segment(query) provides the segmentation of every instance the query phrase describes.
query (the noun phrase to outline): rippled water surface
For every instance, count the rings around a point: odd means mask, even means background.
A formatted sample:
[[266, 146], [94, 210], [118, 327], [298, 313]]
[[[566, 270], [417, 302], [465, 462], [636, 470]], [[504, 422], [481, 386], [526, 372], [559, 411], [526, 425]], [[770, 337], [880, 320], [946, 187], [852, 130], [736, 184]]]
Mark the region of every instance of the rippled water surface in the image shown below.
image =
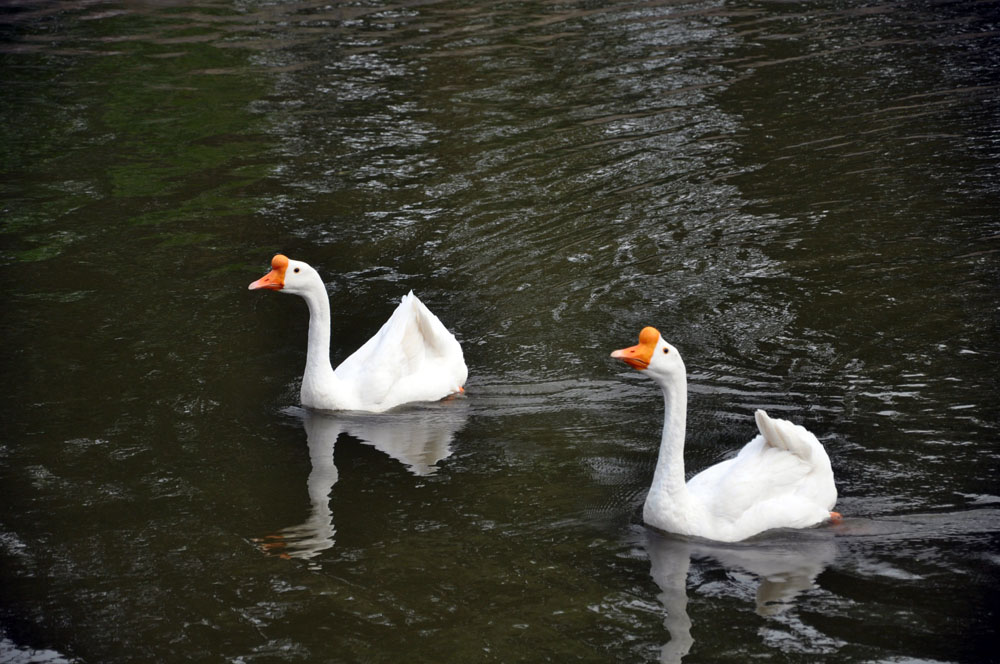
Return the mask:
[[[606, 661], [996, 662], [1000, 564], [998, 285], [1000, 281], [1000, 8], [995, 2], [400, 2], [39, 2], [0, 6], [0, 277], [4, 286], [0, 468], [0, 660], [15, 662], [422, 662]], [[654, 324], [683, 352], [690, 374], [689, 471], [720, 461], [754, 434], [752, 411], [759, 406], [809, 426], [828, 448], [837, 478], [844, 523], [722, 546], [656, 534], [640, 524], [663, 417], [655, 385], [607, 357]], [[459, 336], [471, 371], [465, 398], [375, 416], [310, 414], [297, 406], [308, 315], [300, 300], [245, 290], [277, 250], [310, 263], [325, 277], [334, 309], [332, 354], [340, 361], [372, 334], [410, 288]]]

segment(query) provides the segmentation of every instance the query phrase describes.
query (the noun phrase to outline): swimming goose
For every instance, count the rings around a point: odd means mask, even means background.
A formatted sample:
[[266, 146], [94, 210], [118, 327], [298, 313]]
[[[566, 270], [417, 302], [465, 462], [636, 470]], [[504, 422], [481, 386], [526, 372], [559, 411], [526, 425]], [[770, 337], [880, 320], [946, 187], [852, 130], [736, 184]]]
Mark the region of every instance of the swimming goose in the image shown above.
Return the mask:
[[685, 483], [683, 455], [686, 424], [687, 391], [685, 366], [677, 349], [663, 339], [654, 327], [646, 327], [640, 333], [638, 345], [612, 352], [612, 356], [645, 373], [659, 385], [664, 395], [665, 411], [661, 445], [652, 483], [644, 504], [643, 517], [646, 524], [663, 531], [720, 541], [739, 541], [773, 528], [805, 528], [841, 517], [832, 511], [838, 495], [828, 454], [815, 436], [804, 428], [782, 419], [769, 417], [764, 410], [756, 410], [755, 417], [760, 434], [744, 446], [736, 456], [703, 470]]
[[270, 273], [248, 285], [250, 290], [263, 289], [298, 295], [306, 301], [310, 314], [306, 364], [300, 392], [301, 404], [308, 408], [327, 411], [349, 410], [379, 412], [410, 402], [439, 400], [463, 391], [468, 372], [460, 344], [433, 313], [410, 291], [378, 332], [334, 370], [330, 362], [330, 304], [325, 285], [316, 270], [306, 263], [278, 254], [272, 259]]

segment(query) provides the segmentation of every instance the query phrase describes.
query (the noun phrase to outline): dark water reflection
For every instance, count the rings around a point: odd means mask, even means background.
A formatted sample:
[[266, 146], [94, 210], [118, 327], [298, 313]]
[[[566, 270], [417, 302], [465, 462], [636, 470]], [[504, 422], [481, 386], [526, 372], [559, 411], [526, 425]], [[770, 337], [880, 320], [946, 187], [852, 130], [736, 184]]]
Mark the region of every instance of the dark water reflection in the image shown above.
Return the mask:
[[[680, 662], [693, 647], [692, 620], [687, 611], [689, 584], [713, 585], [698, 578], [689, 579], [692, 561], [709, 561], [703, 566], [709, 569], [713, 566], [726, 571], [741, 588], [735, 592], [730, 588], [711, 589], [714, 593], [743, 595], [752, 582], [758, 583], [755, 598], [756, 611], [760, 616], [773, 617], [791, 613], [797, 598], [801, 593], [814, 589], [817, 576], [833, 563], [837, 553], [835, 534], [827, 530], [772, 536], [760, 541], [730, 545], [692, 541], [667, 535], [660, 535], [648, 530], [644, 532], [646, 552], [651, 562], [651, 575], [661, 590], [659, 597], [666, 611], [665, 625], [671, 638], [661, 651], [661, 662]], [[794, 627], [797, 632], [807, 631], [799, 621]], [[811, 642], [814, 650], [819, 643]]]
[[463, 426], [467, 417], [466, 403], [458, 402], [429, 405], [420, 405], [386, 414], [347, 413], [343, 414], [313, 412], [296, 408], [289, 410], [289, 414], [302, 417], [307, 440], [311, 468], [307, 482], [310, 505], [309, 516], [302, 524], [286, 527], [257, 541], [265, 552], [289, 558], [311, 558], [334, 545], [335, 530], [330, 504], [331, 492], [339, 476], [334, 460], [335, 446], [342, 434], [375, 448], [405, 465], [410, 472], [418, 476], [432, 475], [437, 469], [437, 464], [451, 454], [451, 444], [456, 434]]
[[[677, 661], [993, 661], [999, 560], [997, 333], [1000, 13], [994, 3], [959, 2], [882, 5], [700, 2], [588, 3], [22, 2], [0, 9], [2, 208], [0, 268], [5, 289], [2, 365], [10, 396], [0, 407], [0, 661]], [[751, 435], [751, 410], [761, 406], [809, 425], [830, 450], [847, 520], [841, 528], [785, 533], [726, 548], [647, 533], [638, 523], [662, 419], [652, 385], [606, 359], [647, 324], [655, 324], [682, 350], [691, 373], [690, 469], [717, 462]], [[305, 349], [306, 310], [292, 298], [250, 298], [244, 288], [277, 249], [318, 266], [331, 289], [335, 362], [361, 345], [410, 287], [459, 335], [471, 369], [467, 399], [379, 417], [311, 415], [294, 408]]]

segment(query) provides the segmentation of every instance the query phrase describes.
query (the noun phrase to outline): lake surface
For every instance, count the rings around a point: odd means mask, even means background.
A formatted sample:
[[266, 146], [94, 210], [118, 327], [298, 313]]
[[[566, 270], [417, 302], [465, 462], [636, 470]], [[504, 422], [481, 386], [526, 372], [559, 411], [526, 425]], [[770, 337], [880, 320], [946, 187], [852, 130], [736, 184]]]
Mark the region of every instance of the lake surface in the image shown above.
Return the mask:
[[[533, 2], [48, 2], [0, 7], [0, 275], [4, 290], [0, 360], [8, 394], [0, 406], [0, 660], [7, 662], [740, 662], [1000, 662], [995, 626], [1000, 623], [1000, 325], [1000, 6], [994, 2]], [[682, 351], [691, 375], [687, 470], [718, 462], [755, 434], [752, 411], [760, 407], [810, 427], [831, 453], [844, 523], [722, 546], [656, 534], [640, 523], [663, 421], [656, 385], [608, 357], [650, 323]], [[376, 416], [314, 414], [297, 407], [308, 314], [300, 299], [246, 290], [279, 251], [318, 268], [334, 305], [332, 358], [342, 360], [376, 330], [411, 288], [462, 341], [470, 371], [466, 397]]]

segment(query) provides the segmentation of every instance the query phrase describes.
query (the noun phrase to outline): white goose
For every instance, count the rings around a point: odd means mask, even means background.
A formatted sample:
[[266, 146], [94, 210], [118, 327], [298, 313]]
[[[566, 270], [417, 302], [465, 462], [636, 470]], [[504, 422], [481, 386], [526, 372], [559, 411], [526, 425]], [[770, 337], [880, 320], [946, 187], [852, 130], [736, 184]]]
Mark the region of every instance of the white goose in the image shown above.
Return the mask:
[[410, 402], [439, 400], [462, 391], [468, 373], [460, 343], [411, 291], [377, 333], [334, 370], [330, 362], [330, 345], [331, 323], [329, 298], [322, 279], [310, 265], [278, 254], [271, 260], [271, 272], [249, 285], [249, 290], [264, 289], [299, 295], [307, 302], [310, 316], [306, 365], [303, 376], [300, 397], [302, 405], [311, 409], [331, 411], [350, 410], [380, 412]]
[[837, 496], [831, 464], [826, 452], [815, 436], [802, 427], [785, 420], [771, 418], [761, 409], [754, 414], [760, 434], [744, 446], [736, 456], [706, 469], [685, 482], [683, 455], [686, 425], [687, 391], [685, 366], [676, 348], [664, 341], [656, 328], [646, 327], [641, 331], [638, 345], [612, 352], [611, 356], [647, 373], [662, 388], [665, 405], [664, 425], [659, 455], [651, 487], [644, 502], [643, 517], [646, 524], [663, 531], [721, 541], [739, 541], [773, 528], [804, 528], [841, 517], [833, 511]]

